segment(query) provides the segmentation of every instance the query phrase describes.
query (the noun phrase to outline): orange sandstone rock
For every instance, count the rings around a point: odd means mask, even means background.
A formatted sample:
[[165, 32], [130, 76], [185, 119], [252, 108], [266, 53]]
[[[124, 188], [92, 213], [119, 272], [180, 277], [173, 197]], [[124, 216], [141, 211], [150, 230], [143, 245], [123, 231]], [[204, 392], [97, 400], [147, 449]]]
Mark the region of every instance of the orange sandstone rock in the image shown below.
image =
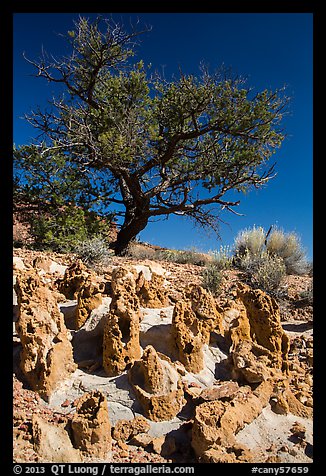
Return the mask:
[[78, 292], [81, 290], [89, 275], [86, 267], [81, 260], [77, 260], [77, 261], [71, 264], [66, 270], [63, 278], [58, 279], [57, 282], [58, 290], [63, 294], [69, 299], [78, 299]]
[[178, 358], [188, 371], [197, 373], [204, 369], [204, 361], [203, 348], [204, 344], [208, 344], [210, 340], [210, 335], [213, 330], [218, 333], [223, 333], [222, 320], [222, 315], [217, 311], [213, 297], [205, 290], [201, 287], [196, 285], [191, 285], [187, 290], [185, 294], [185, 299], [176, 303], [173, 313], [171, 330], [178, 353]]
[[100, 283], [95, 280], [92, 280], [92, 276], [88, 276], [78, 292], [77, 293], [77, 306], [75, 324], [75, 329], [80, 329], [89, 317], [92, 310], [98, 308], [102, 303], [102, 293], [104, 289], [104, 283]]
[[215, 445], [226, 447], [232, 447], [235, 443], [235, 434], [243, 428], [247, 424], [253, 421], [261, 412], [268, 402], [272, 393], [273, 387], [268, 381], [261, 383], [253, 392], [249, 386], [241, 386], [231, 401], [225, 402], [218, 400], [204, 402], [196, 407], [192, 432], [192, 446], [196, 454], [199, 459], [208, 450]]
[[17, 293], [18, 307], [18, 319], [16, 327], [22, 346], [20, 361], [20, 366], [31, 387], [41, 395], [43, 399], [47, 400], [60, 381], [68, 377], [77, 367], [73, 360], [73, 353], [69, 335], [64, 322], [63, 314], [59, 311], [55, 296], [42, 281], [36, 270], [32, 269], [18, 275], [15, 287]]
[[167, 294], [167, 290], [165, 287], [165, 277], [154, 272], [151, 272], [151, 279], [147, 280], [143, 272], [144, 271], [140, 271], [137, 281], [137, 293], [141, 306], [147, 308], [157, 308], [166, 307], [170, 305], [170, 301]]
[[82, 458], [79, 450], [74, 448], [67, 432], [63, 425], [57, 425], [46, 422], [41, 416], [34, 414], [32, 418], [33, 443], [34, 449], [38, 454], [43, 462], [60, 463], [82, 463]]
[[111, 430], [111, 426], [109, 418], [106, 398], [101, 391], [93, 391], [83, 395], [78, 401], [75, 414], [73, 416], [71, 424], [75, 446], [84, 453], [99, 458], [106, 458], [112, 446]]
[[156, 352], [152, 346], [147, 346], [143, 354], [142, 358], [134, 363], [128, 372], [128, 378], [144, 411], [146, 417], [154, 421], [163, 421], [172, 419], [178, 414], [185, 402], [183, 394], [183, 389], [180, 377], [169, 358], [162, 354]]
[[112, 435], [115, 440], [120, 441], [127, 441], [139, 434], [143, 434], [148, 432], [150, 428], [148, 421], [142, 416], [138, 416], [131, 420], [118, 420], [114, 427]]
[[275, 300], [260, 289], [253, 290], [249, 286], [239, 283], [237, 308], [238, 306], [238, 317], [233, 321], [233, 325], [230, 329], [229, 334], [232, 343], [230, 351], [235, 369], [248, 383], [257, 383], [277, 374], [277, 372], [288, 372], [288, 360], [289, 340], [281, 325], [279, 308]]
[[141, 318], [139, 300], [136, 294], [136, 280], [137, 274], [135, 270], [119, 267], [114, 270], [112, 276], [112, 287], [113, 295], [110, 310], [104, 330], [103, 343], [103, 366], [108, 376], [115, 376], [122, 372], [135, 360], [139, 359], [141, 355], [141, 350], [139, 340], [139, 325]]

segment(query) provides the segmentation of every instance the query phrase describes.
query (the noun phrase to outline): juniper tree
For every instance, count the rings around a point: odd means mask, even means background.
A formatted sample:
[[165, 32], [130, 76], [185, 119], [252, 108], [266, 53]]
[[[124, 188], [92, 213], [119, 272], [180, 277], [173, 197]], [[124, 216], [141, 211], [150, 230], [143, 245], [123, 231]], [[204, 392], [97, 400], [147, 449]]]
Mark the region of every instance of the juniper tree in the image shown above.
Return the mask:
[[[59, 59], [43, 54], [39, 60], [27, 60], [36, 68], [37, 76], [62, 86], [65, 92], [62, 97], [52, 100], [52, 111], [46, 111], [36, 108], [26, 119], [41, 132], [41, 141], [17, 150], [16, 157], [22, 169], [31, 166], [31, 157], [37, 155], [39, 165], [32, 170], [39, 175], [41, 162], [56, 161], [59, 156], [63, 169], [77, 174], [81, 189], [79, 203], [90, 203], [86, 197], [89, 192], [109, 210], [116, 206], [116, 215], [122, 218], [117, 240], [113, 245], [117, 255], [124, 254], [128, 245], [147, 225], [150, 219], [165, 218], [172, 214], [190, 217], [199, 224], [217, 231], [222, 208], [234, 212], [240, 201], [227, 199], [228, 192], [235, 190], [241, 192], [260, 187], [274, 176], [275, 164], [270, 163], [271, 156], [281, 144], [284, 136], [280, 128], [287, 101], [283, 89], [272, 91], [266, 89], [255, 94], [241, 78], [235, 78], [222, 70], [212, 73], [201, 64], [198, 75], [180, 73], [171, 79], [166, 79], [135, 58], [135, 42], [141, 32], [126, 32], [111, 20], [98, 19], [93, 23], [81, 16], [65, 37], [71, 49], [69, 56]], [[46, 185], [53, 184], [53, 175]]]

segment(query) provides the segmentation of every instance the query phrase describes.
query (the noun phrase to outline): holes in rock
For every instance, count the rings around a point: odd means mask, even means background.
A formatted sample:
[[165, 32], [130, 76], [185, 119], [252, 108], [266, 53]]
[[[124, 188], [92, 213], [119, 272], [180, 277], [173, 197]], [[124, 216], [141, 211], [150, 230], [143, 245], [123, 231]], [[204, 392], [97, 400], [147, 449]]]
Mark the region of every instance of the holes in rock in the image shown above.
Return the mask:
[[35, 332], [35, 328], [30, 324], [32, 323], [28, 323], [27, 326], [27, 333], [34, 334]]
[[130, 339], [130, 320], [123, 317], [119, 317], [118, 321], [118, 325], [122, 335], [122, 341], [123, 343], [127, 343]]
[[188, 342], [185, 346], [184, 351], [187, 354], [191, 354], [194, 348], [193, 344], [189, 343]]

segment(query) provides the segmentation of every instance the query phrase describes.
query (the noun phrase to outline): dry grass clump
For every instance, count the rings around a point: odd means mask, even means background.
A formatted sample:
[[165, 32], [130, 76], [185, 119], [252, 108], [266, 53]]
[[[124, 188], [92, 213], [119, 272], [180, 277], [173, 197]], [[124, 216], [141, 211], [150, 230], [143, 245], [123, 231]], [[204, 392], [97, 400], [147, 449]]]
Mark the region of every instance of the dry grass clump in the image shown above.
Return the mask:
[[170, 262], [180, 264], [191, 264], [199, 266], [204, 266], [210, 262], [214, 259], [208, 254], [203, 253], [199, 252], [194, 249], [184, 250], [175, 250], [153, 249], [139, 243], [133, 243], [129, 245], [129, 246], [127, 255], [135, 259], [147, 259]]

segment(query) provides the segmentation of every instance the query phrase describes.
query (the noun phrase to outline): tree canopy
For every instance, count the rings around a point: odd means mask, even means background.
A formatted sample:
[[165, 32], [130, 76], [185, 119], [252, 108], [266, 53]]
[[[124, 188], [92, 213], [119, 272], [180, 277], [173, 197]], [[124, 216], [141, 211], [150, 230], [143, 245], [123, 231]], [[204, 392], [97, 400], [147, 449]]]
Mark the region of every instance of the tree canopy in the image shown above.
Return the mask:
[[228, 192], [235, 190], [241, 192], [260, 187], [273, 177], [275, 165], [269, 160], [285, 138], [280, 126], [288, 100], [283, 89], [272, 91], [266, 89], [254, 94], [241, 78], [234, 78], [222, 70], [212, 73], [204, 65], [200, 66], [199, 75], [185, 74], [180, 70], [177, 76], [169, 80], [135, 58], [135, 43], [142, 31], [125, 32], [121, 25], [99, 18], [93, 23], [81, 16], [65, 37], [71, 48], [70, 55], [59, 59], [43, 54], [39, 60], [28, 60], [36, 69], [36, 74], [51, 83], [59, 83], [64, 89], [64, 95], [51, 101], [52, 110], [43, 111], [38, 107], [25, 118], [40, 132], [34, 143], [14, 149], [16, 168], [24, 179], [17, 178], [17, 192], [59, 203], [73, 203], [88, 210], [97, 209], [111, 217], [114, 205], [116, 215], [122, 218], [117, 240], [113, 245], [117, 254], [124, 254], [129, 243], [154, 218], [166, 217], [172, 214], [188, 216], [201, 225], [218, 230], [219, 218], [222, 208], [234, 212], [240, 201], [229, 201], [226, 197]]

